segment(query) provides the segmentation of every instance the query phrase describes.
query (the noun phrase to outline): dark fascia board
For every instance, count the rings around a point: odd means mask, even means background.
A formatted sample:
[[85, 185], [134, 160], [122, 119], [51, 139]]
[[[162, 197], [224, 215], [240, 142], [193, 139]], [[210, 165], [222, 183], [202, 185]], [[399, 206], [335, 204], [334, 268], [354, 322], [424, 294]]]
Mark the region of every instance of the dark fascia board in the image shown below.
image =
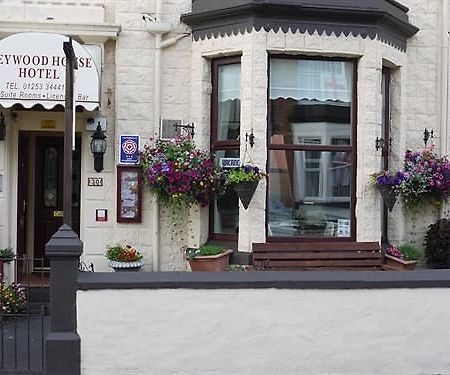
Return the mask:
[[309, 271], [305, 272], [287, 271], [227, 272], [118, 272], [114, 273], [86, 272], [79, 272], [78, 284], [79, 290], [118, 289], [266, 289], [270, 288], [287, 289], [376, 289], [419, 288], [450, 288], [450, 270], [440, 270], [392, 271], [387, 272], [379, 271]]
[[289, 31], [313, 34], [315, 32], [328, 35], [334, 34], [338, 36], [343, 34], [381, 40], [402, 50], [406, 49], [407, 39], [415, 34], [419, 29], [408, 22], [407, 8], [393, 0], [311, 0], [305, 1], [293, 0], [194, 0], [191, 13], [182, 15], [181, 20], [192, 28], [194, 40], [248, 32], [254, 28], [258, 31], [262, 29], [287, 32]]

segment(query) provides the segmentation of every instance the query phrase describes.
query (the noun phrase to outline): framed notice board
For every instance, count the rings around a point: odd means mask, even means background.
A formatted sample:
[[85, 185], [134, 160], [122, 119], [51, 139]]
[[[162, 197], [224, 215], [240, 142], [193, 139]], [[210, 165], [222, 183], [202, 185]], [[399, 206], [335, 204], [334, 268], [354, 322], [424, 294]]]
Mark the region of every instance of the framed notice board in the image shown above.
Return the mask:
[[126, 223], [141, 223], [142, 192], [142, 185], [140, 177], [140, 168], [131, 166], [117, 166], [117, 222]]

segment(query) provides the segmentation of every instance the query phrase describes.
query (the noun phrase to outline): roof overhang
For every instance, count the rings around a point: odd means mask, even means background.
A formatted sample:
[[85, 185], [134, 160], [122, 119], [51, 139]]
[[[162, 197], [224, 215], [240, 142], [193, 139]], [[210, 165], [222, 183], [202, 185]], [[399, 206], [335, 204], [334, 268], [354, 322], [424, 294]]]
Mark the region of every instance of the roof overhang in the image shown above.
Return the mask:
[[17, 33], [28, 32], [40, 32], [45, 33], [60, 34], [72, 37], [73, 39], [85, 44], [100, 44], [110, 39], [116, 40], [122, 28], [118, 25], [108, 24], [81, 24], [48, 22], [44, 23], [40, 22], [3, 21], [0, 24], [0, 38], [4, 38]]
[[251, 32], [253, 28], [258, 31], [262, 29], [287, 32], [305, 32], [340, 36], [341, 34], [359, 36], [365, 38], [378, 39], [402, 50], [406, 49], [407, 39], [414, 35], [419, 29], [408, 22], [407, 8], [393, 0], [256, 0], [193, 0], [191, 13], [182, 15], [181, 20], [192, 28], [194, 40], [247, 32]]

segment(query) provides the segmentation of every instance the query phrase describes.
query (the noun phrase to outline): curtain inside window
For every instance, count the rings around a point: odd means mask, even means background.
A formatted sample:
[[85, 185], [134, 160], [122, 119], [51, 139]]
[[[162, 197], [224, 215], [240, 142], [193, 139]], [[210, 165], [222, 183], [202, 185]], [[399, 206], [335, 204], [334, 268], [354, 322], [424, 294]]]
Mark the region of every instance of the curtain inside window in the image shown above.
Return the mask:
[[298, 100], [335, 101], [350, 103], [352, 98], [353, 67], [351, 63], [343, 61], [301, 60], [279, 59], [275, 58], [271, 59], [270, 78], [270, 99], [285, 98], [292, 98]]

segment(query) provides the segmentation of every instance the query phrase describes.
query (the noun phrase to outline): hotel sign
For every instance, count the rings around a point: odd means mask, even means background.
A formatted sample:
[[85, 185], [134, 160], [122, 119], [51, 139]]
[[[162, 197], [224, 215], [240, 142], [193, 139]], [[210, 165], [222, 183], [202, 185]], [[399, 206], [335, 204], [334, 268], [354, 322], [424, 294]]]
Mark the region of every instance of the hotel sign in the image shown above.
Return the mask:
[[[46, 33], [19, 33], [0, 40], [0, 105], [7, 108], [18, 103], [27, 108], [40, 104], [49, 110], [58, 104], [65, 106], [65, 71], [66, 59], [63, 49], [63, 42], [67, 41], [68, 37], [62, 35]], [[75, 72], [75, 84], [74, 95], [75, 105], [80, 105], [89, 110], [95, 109], [99, 104], [100, 67], [101, 69], [100, 47], [89, 46], [90, 50], [73, 40], [73, 46], [78, 66]]]

